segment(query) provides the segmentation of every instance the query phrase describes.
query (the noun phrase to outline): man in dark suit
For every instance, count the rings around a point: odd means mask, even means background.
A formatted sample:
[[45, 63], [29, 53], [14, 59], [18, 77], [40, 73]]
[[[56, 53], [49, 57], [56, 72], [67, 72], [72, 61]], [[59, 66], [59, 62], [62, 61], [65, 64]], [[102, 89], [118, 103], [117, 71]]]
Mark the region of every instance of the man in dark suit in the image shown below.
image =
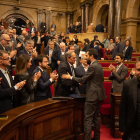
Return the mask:
[[43, 20], [40, 27], [41, 29], [41, 33], [45, 33], [46, 29], [46, 25], [45, 20]]
[[37, 87], [34, 94], [35, 94], [35, 101], [38, 101], [50, 98], [51, 97], [51, 93], [50, 86], [51, 85], [53, 84], [55, 80], [57, 80], [58, 75], [55, 72], [55, 71], [50, 74], [50, 78], [47, 71], [46, 70], [47, 66], [48, 68], [48, 61], [47, 56], [43, 55], [38, 55], [36, 59], [36, 65], [37, 63], [38, 67], [37, 66], [33, 73], [33, 76], [36, 72], [40, 71], [41, 72], [41, 76], [38, 80], [37, 85]]
[[121, 133], [122, 137], [122, 140], [140, 140], [140, 81], [140, 57], [138, 57], [135, 63], [135, 66], [136, 78], [130, 79], [125, 81], [123, 85], [123, 87], [121, 99], [119, 114], [119, 129]]
[[[79, 57], [76, 53], [76, 60], [74, 64], [74, 68], [75, 68], [81, 64], [79, 58]], [[74, 45], [69, 45], [68, 47], [68, 51], [70, 51], [70, 50], [74, 52], [75, 52], [75, 48]]]
[[30, 35], [32, 32], [36, 32], [36, 27], [35, 29], [34, 24], [32, 24], [32, 26], [30, 28]]
[[109, 75], [109, 80], [112, 80], [111, 89], [111, 93], [122, 93], [123, 83], [126, 77], [128, 72], [128, 68], [123, 64], [124, 57], [123, 54], [119, 53], [117, 55], [116, 53], [115, 61], [117, 65], [116, 67], [112, 65], [109, 66], [109, 68], [111, 72], [110, 77]]
[[[101, 120], [100, 112], [100, 108], [103, 101], [106, 97], [106, 95], [103, 82], [104, 82], [104, 78], [102, 66], [96, 60], [98, 56], [98, 54], [96, 50], [94, 49], [89, 49], [86, 54], [87, 56], [87, 61], [90, 65], [86, 73], [82, 78], [78, 78], [74, 76], [71, 76], [71, 74], [65, 74], [62, 75], [62, 79], [63, 78], [70, 80], [71, 78], [71, 82], [75, 82], [80, 83], [82, 84], [87, 83], [86, 97], [85, 108], [85, 119], [84, 123], [85, 135], [85, 140], [91, 140], [92, 125], [94, 121], [95, 126], [94, 137], [95, 140], [100, 140], [100, 118]], [[69, 71], [66, 71], [66, 73], [68, 72], [69, 73]]]
[[97, 60], [98, 60], [102, 59], [100, 57], [100, 49], [98, 45], [100, 44], [98, 43], [100, 42], [96, 41], [94, 43], [94, 49], [97, 50], [98, 54]]
[[[83, 55], [81, 59], [82, 64], [80, 65], [76, 68], [75, 69], [76, 75], [77, 73], [76, 77], [83, 77], [87, 71], [89, 66], [87, 63], [87, 59], [86, 55]], [[81, 84], [83, 85], [79, 85], [79, 88], [80, 94], [86, 94], [86, 90], [87, 84]]]
[[56, 26], [54, 21], [53, 20], [51, 27], [52, 28], [54, 28], [56, 32], [56, 27]]
[[46, 34], [43, 38], [44, 44], [44, 48], [48, 46], [47, 45], [49, 41], [50, 38], [51, 40], [50, 33], [49, 31], [46, 31]]
[[36, 67], [35, 62], [35, 58], [36, 60], [37, 54], [36, 49], [33, 49], [34, 45], [34, 42], [31, 40], [27, 40], [25, 43], [25, 49], [24, 50], [20, 50], [17, 55], [17, 57], [21, 55], [21, 54], [25, 54], [31, 57], [33, 59], [31, 60], [32, 66], [31, 64], [30, 69], [28, 69], [29, 76], [30, 75], [32, 75], [32, 73], [35, 69]]
[[58, 65], [57, 64], [57, 49], [58, 48], [54, 47], [54, 43], [55, 42], [51, 41], [49, 42], [49, 46], [45, 48], [44, 53], [44, 55], [46, 55], [48, 59], [49, 63], [49, 65], [52, 69], [53, 70], [57, 69]]
[[67, 74], [68, 71], [71, 75], [75, 75], [74, 67], [73, 65], [75, 62], [76, 58], [76, 54], [72, 51], [67, 51], [65, 55], [66, 61], [60, 64], [58, 71], [58, 75], [59, 75], [57, 82], [56, 90], [55, 91], [55, 95], [58, 96], [62, 96], [66, 97], [70, 95], [68, 94], [74, 94], [75, 92], [76, 86], [78, 86], [78, 84], [73, 82], [74, 81], [63, 79], [60, 77], [64, 74]]
[[14, 107], [13, 102], [13, 97], [16, 93], [16, 90], [18, 90], [24, 86], [26, 81], [21, 81], [23, 82], [17, 83], [14, 87], [14, 83], [12, 77], [8, 71], [7, 68], [10, 64], [11, 59], [10, 59], [9, 55], [6, 51], [2, 50], [0, 52], [0, 76], [2, 79], [1, 78], [0, 89], [0, 114], [5, 112], [13, 108]]
[[95, 29], [97, 33], [98, 32], [104, 32], [104, 25], [103, 27], [102, 23], [101, 23], [97, 25]]
[[116, 45], [113, 52], [112, 57], [112, 59], [113, 61], [117, 53], [122, 53], [123, 47], [123, 46], [120, 41], [121, 41], [121, 38], [119, 36], [115, 38]]

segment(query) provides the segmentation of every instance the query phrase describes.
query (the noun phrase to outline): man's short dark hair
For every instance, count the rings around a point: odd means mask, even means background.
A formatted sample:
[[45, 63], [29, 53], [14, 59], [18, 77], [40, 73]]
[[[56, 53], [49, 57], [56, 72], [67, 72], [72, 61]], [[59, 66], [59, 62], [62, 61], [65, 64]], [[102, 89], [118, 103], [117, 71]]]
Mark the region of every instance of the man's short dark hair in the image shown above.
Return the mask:
[[65, 37], [65, 39], [69, 39], [69, 37]]
[[124, 55], [121, 53], [117, 53], [116, 56], [120, 56], [121, 59], [124, 59]]
[[48, 31], [46, 31], [46, 34], [48, 32], [49, 35], [51, 33]]
[[0, 56], [4, 57], [3, 56], [3, 53], [8, 54], [8, 52], [4, 50], [0, 50]]
[[87, 38], [83, 40], [85, 41], [85, 42], [89, 44], [89, 39]]
[[72, 45], [68, 45], [68, 50], [70, 50], [70, 46], [71, 47], [75, 46], [71, 44]]
[[118, 38], [121, 42], [121, 37], [119, 36], [115, 36], [118, 37]]
[[93, 48], [89, 49], [86, 51], [89, 52], [89, 56], [92, 56], [93, 54], [94, 59], [97, 59], [98, 55], [98, 54], [97, 50], [93, 49]]
[[135, 66], [136, 68], [136, 63], [140, 62], [140, 57], [138, 57], [135, 62]]
[[99, 37], [96, 35], [94, 36], [94, 40]]
[[51, 40], [56, 39], [55, 37], [52, 37]]
[[74, 46], [75, 42], [73, 41], [71, 41], [70, 44], [72, 46]]
[[115, 40], [115, 39], [111, 37], [110, 40], [112, 39], [114, 44]]
[[46, 55], [40, 54], [40, 56], [39, 54], [35, 60], [36, 65], [39, 66], [39, 62], [43, 63], [41, 62], [43, 62], [43, 58], [47, 58], [47, 56]]

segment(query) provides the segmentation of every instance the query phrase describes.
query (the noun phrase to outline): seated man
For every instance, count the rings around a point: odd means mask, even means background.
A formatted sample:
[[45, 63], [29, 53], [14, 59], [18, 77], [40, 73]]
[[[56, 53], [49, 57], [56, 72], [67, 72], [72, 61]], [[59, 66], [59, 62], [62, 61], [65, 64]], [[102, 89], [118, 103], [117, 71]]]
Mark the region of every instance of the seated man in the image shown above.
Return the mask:
[[17, 83], [14, 87], [14, 83], [12, 77], [8, 71], [7, 68], [10, 64], [11, 59], [10, 58], [7, 52], [3, 50], [3, 52], [1, 49], [0, 54], [0, 76], [2, 79], [1, 78], [0, 89], [0, 114], [5, 112], [13, 108], [14, 107], [13, 104], [13, 97], [16, 93], [16, 90], [18, 90], [22, 88], [25, 84], [26, 81], [21, 81], [23, 82]]
[[49, 65], [52, 69], [53, 70], [57, 69], [58, 65], [57, 64], [57, 48], [54, 47], [54, 43], [55, 42], [51, 41], [49, 42], [49, 46], [45, 48], [44, 53], [44, 55], [46, 55], [48, 59], [49, 63]]
[[36, 65], [37, 63], [38, 67], [37, 66], [33, 73], [33, 75], [39, 71], [41, 72], [41, 77], [38, 79], [37, 86], [35, 93], [33, 94], [35, 94], [34, 98], [35, 96], [35, 101], [38, 101], [50, 98], [51, 97], [50, 84], [51, 86], [56, 79], [57, 81], [58, 76], [55, 72], [55, 71], [50, 74], [50, 78], [47, 71], [46, 70], [48, 66], [48, 61], [47, 56], [43, 55], [38, 55], [36, 59]]
[[74, 64], [76, 59], [76, 55], [75, 52], [71, 51], [67, 51], [65, 55], [66, 61], [60, 64], [58, 71], [58, 75], [59, 75], [57, 82], [55, 93], [56, 96], [61, 96], [68, 97], [70, 94], [74, 94], [75, 92], [76, 86], [77, 86], [79, 85], [74, 83], [74, 82], [70, 80], [63, 79], [60, 77], [64, 74], [67, 74], [67, 72], [74, 76], [75, 76], [75, 73], [73, 64]]
[[35, 69], [36, 67], [35, 63], [35, 59], [37, 56], [37, 54], [36, 49], [33, 49], [34, 45], [34, 42], [31, 40], [27, 40], [25, 43], [25, 49], [24, 50], [20, 50], [17, 55], [17, 57], [21, 55], [21, 54], [25, 54], [29, 56], [31, 56], [32, 60], [31, 62], [32, 64], [30, 68], [31, 69], [28, 69], [29, 76], [30, 75], [32, 75], [32, 73]]
[[[76, 69], [75, 67], [76, 77], [83, 77], [87, 71], [89, 66], [87, 63], [87, 59], [86, 55], [83, 55], [81, 59], [82, 64], [77, 67]], [[83, 85], [79, 85], [79, 88], [80, 94], [86, 94], [86, 85], [88, 84], [81, 84]]]
[[124, 82], [128, 72], [128, 68], [123, 64], [124, 58], [123, 54], [119, 53], [117, 55], [116, 53], [115, 61], [117, 65], [116, 67], [112, 65], [109, 66], [110, 72], [111, 70], [111, 75], [109, 76], [109, 80], [112, 80], [111, 87], [111, 93], [122, 93], [123, 85]]

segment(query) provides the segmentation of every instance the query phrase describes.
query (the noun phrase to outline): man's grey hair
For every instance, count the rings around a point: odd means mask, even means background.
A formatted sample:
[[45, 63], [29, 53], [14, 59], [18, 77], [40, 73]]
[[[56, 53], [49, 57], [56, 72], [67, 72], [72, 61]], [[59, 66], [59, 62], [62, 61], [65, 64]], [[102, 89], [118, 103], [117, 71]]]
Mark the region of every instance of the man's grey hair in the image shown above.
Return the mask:
[[25, 46], [27, 46], [29, 44], [33, 44], [34, 43], [33, 40], [30, 39], [25, 42]]
[[129, 36], [125, 39], [130, 40], [132, 38]]
[[67, 61], [67, 58], [71, 58], [71, 54], [74, 53], [74, 52], [70, 50], [71, 51], [66, 52], [65, 54], [65, 58]]
[[7, 34], [3, 34], [0, 36], [0, 40], [5, 38], [5, 36], [10, 36]]
[[62, 42], [60, 43], [60, 47], [61, 45], [65, 46], [65, 44], [66, 43]]
[[13, 30], [10, 26], [7, 30], [8, 33], [10, 31], [8, 30]]

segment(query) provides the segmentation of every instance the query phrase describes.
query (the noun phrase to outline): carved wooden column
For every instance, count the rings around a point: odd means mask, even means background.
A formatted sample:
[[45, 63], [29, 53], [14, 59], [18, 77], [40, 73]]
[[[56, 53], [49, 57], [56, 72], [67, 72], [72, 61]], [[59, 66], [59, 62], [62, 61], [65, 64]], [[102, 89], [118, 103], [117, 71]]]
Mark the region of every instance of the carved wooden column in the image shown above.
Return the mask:
[[121, 36], [121, 27], [122, 13], [122, 0], [116, 0], [116, 9], [115, 22], [115, 26], [114, 37], [119, 36]]
[[84, 20], [84, 12], [85, 14], [84, 9], [85, 11], [84, 6], [85, 5], [81, 5], [81, 23], [82, 25], [81, 32], [84, 31], [84, 24], [85, 26], [84, 22], [85, 18]]
[[70, 24], [70, 12], [66, 12], [67, 18], [67, 30], [69, 28]]
[[46, 30], [49, 31], [50, 31], [50, 11], [47, 11], [45, 12], [46, 16]]
[[89, 8], [90, 4], [88, 3], [86, 3], [85, 6], [85, 32], [87, 27], [88, 27], [89, 23]]
[[37, 30], [40, 31], [41, 29], [40, 28], [42, 20], [42, 16], [44, 13], [45, 12], [39, 9], [36, 10], [37, 14]]
[[108, 23], [108, 34], [112, 37], [114, 37], [114, 25], [115, 13], [114, 15], [115, 11], [115, 0], [110, 0], [109, 3], [109, 10]]

